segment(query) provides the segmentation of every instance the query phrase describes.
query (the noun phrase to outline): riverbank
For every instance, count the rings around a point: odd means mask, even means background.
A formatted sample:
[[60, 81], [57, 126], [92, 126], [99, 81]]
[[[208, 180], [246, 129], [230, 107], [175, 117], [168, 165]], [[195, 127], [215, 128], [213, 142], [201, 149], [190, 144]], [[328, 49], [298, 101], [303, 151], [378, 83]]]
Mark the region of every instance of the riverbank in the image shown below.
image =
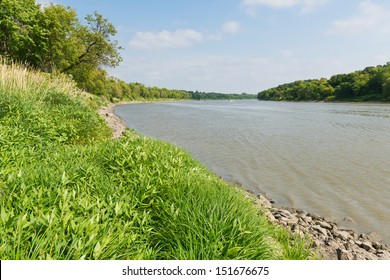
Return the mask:
[[[193, 158], [184, 150], [168, 143], [146, 137], [140, 137], [128, 130], [121, 138], [113, 139], [111, 129], [96, 111], [103, 102], [80, 90], [66, 76], [51, 76], [15, 65], [0, 65], [0, 210], [0, 259], [5, 260], [127, 260], [241, 260], [312, 259], [313, 255], [306, 239], [298, 238], [282, 228], [270, 223], [262, 211], [246, 198], [244, 191], [233, 188]], [[100, 111], [107, 117], [113, 117], [108, 109]]]
[[[331, 221], [314, 214], [307, 213], [301, 210], [297, 209], [281, 207], [277, 207], [263, 196], [256, 196], [256, 202], [264, 208], [270, 221], [279, 225], [300, 236], [307, 236], [313, 241], [312, 247], [320, 252], [321, 258], [326, 259], [333, 259], [350, 260], [354, 259], [363, 260], [367, 259], [371, 260], [384, 259], [390, 259], [390, 250], [387, 245], [380, 243], [381, 239], [379, 235], [373, 232], [368, 234], [359, 234], [352, 229], [344, 228]], [[102, 110], [101, 114], [112, 128], [117, 131], [117, 135], [126, 130], [126, 126], [123, 120], [114, 114], [114, 109], [115, 105], [111, 105]]]
[[359, 234], [353, 229], [341, 227], [336, 223], [314, 214], [308, 213], [297, 208], [279, 207], [275, 206], [272, 201], [261, 195], [256, 195], [256, 201], [265, 209], [268, 219], [272, 222], [278, 224], [296, 234], [300, 236], [308, 236], [313, 241], [312, 246], [318, 250], [322, 259], [333, 260], [390, 260], [390, 248], [388, 245], [381, 243], [382, 239], [378, 233], [372, 232], [365, 234]]

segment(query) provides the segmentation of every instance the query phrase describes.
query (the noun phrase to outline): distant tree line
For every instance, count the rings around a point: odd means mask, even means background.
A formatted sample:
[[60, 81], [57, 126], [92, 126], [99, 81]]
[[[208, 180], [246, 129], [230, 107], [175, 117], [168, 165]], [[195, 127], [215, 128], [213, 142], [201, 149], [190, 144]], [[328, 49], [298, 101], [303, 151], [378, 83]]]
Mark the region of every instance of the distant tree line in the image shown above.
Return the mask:
[[363, 70], [356, 71], [348, 74], [338, 74], [333, 76], [329, 79], [322, 78], [318, 80], [303, 80], [285, 84], [259, 92], [258, 99], [263, 100], [275, 100], [298, 101], [333, 101], [337, 100], [342, 101], [390, 101], [390, 63], [373, 67], [368, 67]]
[[233, 93], [226, 94], [222, 93], [210, 92], [188, 91], [188, 92], [191, 96], [191, 98], [196, 100], [213, 99], [217, 100], [218, 99], [232, 100], [235, 99], [256, 99], [256, 95], [252, 94], [243, 93], [239, 94]]
[[75, 10], [58, 4], [53, 4], [43, 7], [34, 0], [0, 0], [0, 56], [11, 61], [25, 63], [44, 72], [56, 74], [65, 74], [74, 79], [80, 88], [95, 95], [103, 96], [114, 101], [118, 100], [153, 99], [223, 99], [256, 98], [255, 95], [239, 94], [229, 94], [196, 92], [181, 90], [172, 90], [164, 88], [148, 87], [139, 83], [128, 83], [113, 77], [109, 76], [105, 68], [118, 66], [122, 59], [120, 55], [121, 48], [113, 38], [117, 32], [116, 28], [105, 18], [100, 14], [96, 12], [85, 17], [85, 24], [81, 23]]

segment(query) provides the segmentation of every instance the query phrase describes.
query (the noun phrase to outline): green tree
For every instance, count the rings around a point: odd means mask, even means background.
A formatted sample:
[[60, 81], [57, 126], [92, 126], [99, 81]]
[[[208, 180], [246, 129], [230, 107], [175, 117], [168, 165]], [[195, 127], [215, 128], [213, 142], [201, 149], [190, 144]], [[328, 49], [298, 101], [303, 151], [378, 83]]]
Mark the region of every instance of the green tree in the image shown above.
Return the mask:
[[79, 22], [76, 11], [69, 7], [65, 7], [61, 5], [54, 5], [52, 4], [44, 9], [44, 13], [46, 20], [48, 32], [48, 47], [47, 52], [42, 70], [49, 72], [53, 72], [60, 71], [68, 67], [72, 62], [77, 60], [79, 49], [84, 44], [82, 40], [81, 31], [83, 28]]
[[45, 69], [51, 72], [59, 71], [60, 72], [74, 74], [72, 71], [81, 66], [87, 64], [93, 67], [98, 67], [102, 66], [113, 67], [117, 66], [122, 60], [119, 53], [120, 48], [117, 41], [112, 41], [111, 37], [115, 35], [117, 31], [111, 23], [96, 11], [93, 15], [86, 16], [87, 26], [80, 24], [76, 11], [69, 7], [65, 8], [63, 5], [52, 5], [45, 8], [44, 12], [47, 22], [49, 35], [48, 36], [49, 40], [48, 53]]
[[27, 62], [34, 66], [39, 67], [41, 66], [47, 46], [47, 32], [45, 19], [39, 5], [35, 4], [35, 0], [0, 0], [0, 55], [19, 61]]

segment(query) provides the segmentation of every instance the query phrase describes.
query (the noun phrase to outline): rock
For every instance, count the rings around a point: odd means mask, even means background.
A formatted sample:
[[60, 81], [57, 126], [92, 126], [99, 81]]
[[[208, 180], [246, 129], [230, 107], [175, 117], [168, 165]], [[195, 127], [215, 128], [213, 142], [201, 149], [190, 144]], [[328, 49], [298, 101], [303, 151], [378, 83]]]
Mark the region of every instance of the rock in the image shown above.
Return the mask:
[[353, 256], [352, 252], [346, 250], [340, 249], [338, 249], [336, 250], [337, 254], [338, 260], [353, 260], [354, 256]]
[[316, 220], [321, 220], [322, 219], [319, 215], [315, 214], [311, 214], [311, 217]]
[[257, 198], [258, 198], [260, 203], [263, 207], [268, 209], [271, 208], [272, 208], [272, 204], [271, 203], [268, 199], [261, 195], [258, 195]]
[[346, 231], [337, 230], [333, 230], [332, 235], [333, 233], [333, 236], [338, 238], [344, 241], [347, 241], [351, 237], [349, 233]]
[[385, 248], [381, 243], [377, 242], [373, 242], [372, 245], [374, 249], [379, 250], [385, 250]]
[[372, 243], [368, 241], [363, 241], [365, 242], [362, 242], [361, 248], [365, 249], [367, 251], [375, 251], [375, 250], [372, 245]]
[[[310, 214], [298, 209], [288, 208], [279, 208], [272, 204], [272, 201], [261, 195], [257, 195], [259, 205], [261, 205], [270, 222], [276, 223], [290, 230], [291, 232], [304, 238], [308, 235], [312, 241], [310, 245], [323, 259], [332, 260], [390, 260], [390, 248], [385, 244], [379, 243], [382, 239], [378, 233], [374, 232], [358, 235], [356, 231], [352, 229], [340, 226], [333, 220], [321, 217], [315, 214]], [[345, 216], [344, 221], [354, 223], [351, 218]]]
[[287, 210], [283, 209], [279, 209], [278, 212], [281, 216], [288, 218], [292, 216], [291, 212]]
[[309, 223], [310, 223], [314, 220], [309, 216], [305, 215], [302, 215], [301, 218], [304, 222]]
[[383, 260], [390, 260], [390, 252], [383, 250], [378, 250], [376, 254], [378, 258], [382, 259]]
[[318, 225], [314, 225], [313, 227], [312, 225], [312, 228], [324, 236], [325, 236], [329, 235], [327, 234], [327, 230]]
[[273, 215], [272, 213], [268, 213], [267, 215], [268, 219], [272, 222], [276, 222], [277, 220]]
[[333, 227], [328, 223], [324, 221], [320, 221], [316, 223], [323, 228], [331, 230]]

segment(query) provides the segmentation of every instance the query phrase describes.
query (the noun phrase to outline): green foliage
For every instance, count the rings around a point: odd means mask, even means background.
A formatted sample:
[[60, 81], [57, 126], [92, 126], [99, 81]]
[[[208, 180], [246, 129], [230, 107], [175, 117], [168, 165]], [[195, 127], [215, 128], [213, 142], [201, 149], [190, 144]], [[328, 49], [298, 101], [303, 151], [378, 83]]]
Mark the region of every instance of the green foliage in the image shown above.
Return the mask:
[[[59, 77], [30, 72], [16, 66], [2, 65], [0, 85], [0, 259], [262, 259], [309, 258], [307, 247], [299, 248], [289, 233], [282, 231], [267, 221], [261, 210], [245, 197], [242, 191], [234, 188], [212, 174], [182, 150], [169, 144], [135, 135], [130, 133], [116, 140], [109, 139], [106, 126], [96, 113], [86, 105], [87, 96], [78, 92], [66, 93]], [[11, 79], [11, 74], [19, 77]]]
[[194, 91], [188, 91], [191, 95], [192, 99], [198, 100], [211, 99], [233, 100], [234, 99], [255, 99], [256, 95], [249, 94], [245, 93], [238, 94], [230, 93], [232, 94], [227, 94], [212, 92], [201, 92], [197, 91], [193, 92]]
[[323, 100], [328, 101], [344, 100], [351, 101], [390, 101], [389, 94], [389, 84], [388, 80], [390, 76], [390, 63], [385, 65], [374, 67], [368, 67], [361, 71], [357, 71], [347, 74], [338, 74], [333, 76], [328, 80], [324, 78], [317, 80], [312, 80], [298, 81], [281, 85], [277, 87], [265, 90], [258, 93], [258, 99], [263, 100], [292, 100], [297, 101], [302, 100], [319, 101]]
[[45, 19], [39, 5], [35, 5], [35, 0], [1, 0], [0, 5], [0, 55], [20, 61], [27, 61], [31, 64], [38, 67], [40, 66], [44, 53], [47, 48], [47, 31], [45, 27]]

